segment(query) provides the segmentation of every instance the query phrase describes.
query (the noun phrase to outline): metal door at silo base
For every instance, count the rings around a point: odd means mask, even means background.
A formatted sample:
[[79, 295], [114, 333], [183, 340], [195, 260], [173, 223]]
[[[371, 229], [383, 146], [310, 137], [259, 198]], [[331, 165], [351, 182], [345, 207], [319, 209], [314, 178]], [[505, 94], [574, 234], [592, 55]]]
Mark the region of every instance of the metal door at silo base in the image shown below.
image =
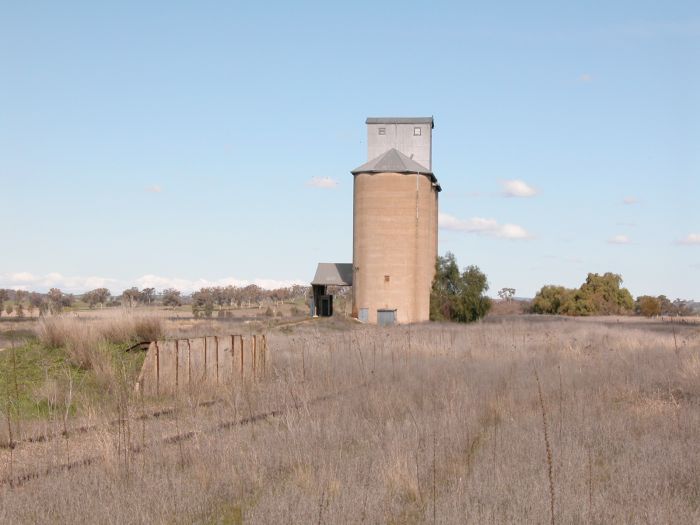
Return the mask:
[[377, 319], [378, 325], [383, 326], [390, 326], [396, 324], [396, 310], [381, 309], [377, 311]]

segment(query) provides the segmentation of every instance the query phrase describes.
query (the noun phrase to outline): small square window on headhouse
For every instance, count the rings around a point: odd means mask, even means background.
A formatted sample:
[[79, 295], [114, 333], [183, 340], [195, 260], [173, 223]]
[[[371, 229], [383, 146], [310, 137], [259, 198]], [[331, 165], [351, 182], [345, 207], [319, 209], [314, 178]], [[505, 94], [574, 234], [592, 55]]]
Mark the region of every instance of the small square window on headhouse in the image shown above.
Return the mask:
[[379, 128], [378, 129], [378, 134], [381, 135], [386, 135], [386, 128], [381, 127]]
[[390, 275], [384, 275], [384, 281], [386, 282], [390, 282]]
[[414, 136], [421, 136], [421, 128], [419, 127], [414, 127]]

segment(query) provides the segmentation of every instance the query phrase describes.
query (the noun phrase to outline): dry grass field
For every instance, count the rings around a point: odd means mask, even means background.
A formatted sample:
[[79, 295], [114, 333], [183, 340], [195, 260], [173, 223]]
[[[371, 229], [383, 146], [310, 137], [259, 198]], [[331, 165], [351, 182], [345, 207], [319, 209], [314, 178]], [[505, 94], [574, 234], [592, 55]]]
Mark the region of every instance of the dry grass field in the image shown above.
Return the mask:
[[[268, 371], [262, 381], [237, 383], [217, 390], [191, 390], [176, 398], [144, 399], [133, 392], [131, 382], [139, 359], [124, 356], [118, 342], [145, 333], [184, 336], [262, 330], [264, 325], [159, 318], [145, 319], [70, 319], [54, 321], [55, 326], [31, 326], [42, 338], [0, 352], [3, 404], [0, 428], [0, 523], [456, 523], [699, 523], [700, 515], [700, 325], [562, 320], [522, 316], [465, 326], [433, 324], [387, 329], [324, 320], [269, 329]], [[34, 412], [18, 412], [19, 399], [45, 407]], [[29, 365], [34, 362], [42, 373], [31, 375]], [[46, 356], [61, 356], [51, 367]]]

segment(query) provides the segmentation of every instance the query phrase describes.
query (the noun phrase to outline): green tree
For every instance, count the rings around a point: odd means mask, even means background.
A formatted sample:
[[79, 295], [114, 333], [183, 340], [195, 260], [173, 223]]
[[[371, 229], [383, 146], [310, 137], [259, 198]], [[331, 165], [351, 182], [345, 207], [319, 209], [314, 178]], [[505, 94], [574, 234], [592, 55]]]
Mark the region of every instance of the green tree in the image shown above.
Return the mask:
[[8, 294], [7, 290], [3, 289], [0, 289], [0, 312], [2, 311], [4, 302], [5, 301], [8, 299]]
[[498, 291], [498, 294], [499, 298], [507, 302], [511, 302], [512, 301], [514, 296], [515, 296], [516, 290], [512, 288], [505, 287]]
[[558, 313], [562, 315], [577, 316], [581, 316], [596, 315], [596, 308], [589, 296], [579, 288], [572, 290], [560, 308]]
[[602, 275], [594, 273], [589, 273], [585, 282], [581, 287], [582, 299], [592, 303], [592, 313], [596, 315], [610, 315], [631, 312], [634, 308], [634, 301], [629, 291], [625, 288], [620, 287], [623, 281], [622, 277], [618, 274], [608, 272]]
[[18, 308], [21, 304], [23, 306], [24, 301], [29, 298], [29, 294], [27, 291], [21, 290], [16, 290], [15, 293], [15, 302]]
[[622, 279], [620, 275], [608, 272], [602, 275], [589, 273], [585, 282], [577, 289], [569, 289], [559, 286], [544, 285], [536, 295], [532, 303], [531, 309], [532, 313], [570, 315], [577, 316], [622, 314], [632, 312], [634, 308], [634, 301], [629, 291], [621, 287]]
[[156, 291], [155, 288], [149, 287], [143, 289], [140, 293], [140, 300], [150, 305], [153, 301], [154, 300]]
[[64, 294], [60, 289], [56, 288], [51, 288], [48, 293], [49, 308], [52, 313], [60, 313], [63, 308], [63, 302]]
[[42, 294], [35, 292], [31, 292], [29, 296], [30, 310], [37, 308], [42, 315], [46, 313], [49, 307], [48, 303], [46, 299]]
[[93, 309], [96, 305], [98, 301], [94, 291], [90, 291], [83, 294], [82, 299], [85, 303], [87, 303], [90, 309]]
[[133, 307], [136, 303], [137, 304], [141, 297], [141, 293], [137, 287], [134, 287], [127, 289], [122, 292], [122, 298], [123, 302], [129, 305], [129, 307]]
[[661, 305], [661, 310], [660, 315], [669, 316], [682, 316], [693, 315], [693, 311], [689, 304], [693, 301], [688, 301], [677, 298], [672, 302], [664, 295], [659, 295], [657, 298]]
[[215, 295], [213, 288], [201, 288], [200, 290], [192, 294], [192, 307], [193, 313], [197, 318], [202, 312], [207, 317], [211, 317], [214, 309]]
[[661, 314], [662, 308], [661, 301], [660, 303], [659, 299], [654, 297], [645, 295], [637, 298], [635, 308], [636, 313], [647, 317], [651, 317], [656, 316]]
[[249, 305], [253, 303], [259, 303], [263, 298], [265, 294], [263, 290], [256, 285], [252, 284], [245, 287], [241, 290], [241, 302], [247, 302]]
[[674, 315], [683, 316], [688, 316], [693, 315], [693, 311], [690, 305], [691, 301], [684, 300], [677, 298], [672, 303]]
[[107, 289], [96, 289], [90, 291], [83, 294], [83, 300], [88, 304], [91, 309], [95, 307], [98, 304], [104, 304], [109, 296], [108, 290], [107, 295], [103, 297], [100, 292], [100, 290], [105, 290]]
[[111, 293], [109, 289], [103, 287], [92, 290], [95, 295], [97, 302], [100, 306], [104, 306], [109, 300], [111, 296]]
[[538, 292], [532, 302], [531, 309], [533, 313], [542, 314], [560, 314], [565, 307], [570, 301], [575, 291], [561, 286], [546, 285]]
[[483, 318], [491, 307], [491, 300], [484, 295], [488, 288], [487, 276], [476, 266], [468, 266], [462, 273], [453, 254], [449, 252], [444, 256], [438, 256], [436, 264], [436, 271], [432, 287], [430, 305], [430, 320], [451, 320], [461, 322], [471, 322]]
[[182, 304], [181, 292], [179, 290], [172, 288], [168, 288], [163, 291], [163, 297], [162, 301], [164, 306], [174, 307], [179, 306]]

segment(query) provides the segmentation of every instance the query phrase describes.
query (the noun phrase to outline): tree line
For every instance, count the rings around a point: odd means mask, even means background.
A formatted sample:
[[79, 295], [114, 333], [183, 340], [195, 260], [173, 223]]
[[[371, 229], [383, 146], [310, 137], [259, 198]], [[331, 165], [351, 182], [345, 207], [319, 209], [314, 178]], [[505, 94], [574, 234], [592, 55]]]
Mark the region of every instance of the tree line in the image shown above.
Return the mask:
[[531, 304], [530, 309], [532, 313], [575, 316], [622, 315], [641, 315], [649, 317], [661, 315], [676, 316], [685, 316], [694, 314], [692, 301], [677, 299], [672, 302], [664, 295], [656, 297], [645, 295], [634, 299], [627, 288], [622, 287], [623, 280], [621, 275], [609, 272], [602, 275], [595, 273], [589, 273], [585, 281], [579, 288], [573, 289], [561, 286], [549, 285], [543, 286], [537, 293]]
[[5, 311], [6, 315], [14, 314], [18, 317], [22, 317], [26, 314], [32, 315], [35, 311], [43, 315], [49, 313], [55, 314], [74, 306], [80, 301], [92, 309], [97, 308], [125, 306], [134, 307], [140, 305], [159, 305], [169, 307], [176, 307], [192, 303], [195, 310], [212, 308], [239, 307], [246, 305], [258, 305], [268, 302], [286, 302], [306, 297], [311, 287], [298, 285], [268, 290], [255, 285], [249, 285], [244, 287], [231, 286], [202, 288], [188, 296], [174, 288], [167, 288], [158, 293], [155, 288], [147, 287], [142, 289], [131, 287], [114, 296], [108, 288], [97, 288], [81, 294], [66, 293], [57, 288], [52, 288], [46, 293], [7, 289], [0, 289], [0, 312]]
[[[118, 295], [113, 295], [109, 289], [102, 287], [77, 295], [66, 293], [57, 288], [52, 288], [46, 293], [7, 289], [0, 289], [0, 312], [19, 317], [37, 312], [41, 314], [60, 313], [64, 308], [73, 307], [79, 299], [90, 308], [147, 305], [161, 305], [167, 307], [191, 305], [195, 315], [211, 316], [214, 310], [276, 302], [288, 302], [308, 298], [311, 287], [299, 285], [268, 290], [255, 285], [241, 287], [232, 285], [223, 287], [204, 287], [188, 296], [173, 288], [167, 288], [158, 293], [154, 287], [143, 288], [133, 287], [124, 290]], [[530, 313], [575, 316], [610, 315], [679, 316], [694, 315], [697, 303], [679, 299], [672, 301], [663, 295], [655, 296], [643, 295], [634, 299], [627, 288], [622, 287], [623, 278], [618, 274], [608, 272], [603, 274], [590, 273], [578, 289], [546, 284], [537, 293], [529, 307]], [[449, 252], [437, 258], [430, 299], [430, 319], [436, 321], [472, 322], [482, 318], [491, 310], [492, 300], [485, 295], [489, 288], [487, 277], [477, 266], [472, 265], [460, 270], [454, 255]], [[511, 301], [516, 293], [514, 288], [503, 288], [497, 293], [502, 300]]]
[[[618, 274], [608, 272], [603, 274], [589, 273], [583, 283], [577, 288], [570, 288], [554, 285], [546, 285], [541, 288], [525, 310], [531, 313], [574, 316], [626, 315], [659, 316], [686, 316], [696, 314], [697, 303], [680, 299], [672, 301], [663, 295], [655, 297], [646, 295], [634, 298], [627, 288], [623, 287], [623, 277]], [[448, 252], [445, 256], [438, 256], [430, 301], [430, 319], [436, 321], [472, 322], [483, 318], [491, 309], [492, 301], [485, 295], [489, 288], [487, 277], [477, 266], [468, 266], [461, 271], [454, 255]], [[497, 295], [505, 302], [512, 302], [515, 295], [515, 288], [502, 288]]]

